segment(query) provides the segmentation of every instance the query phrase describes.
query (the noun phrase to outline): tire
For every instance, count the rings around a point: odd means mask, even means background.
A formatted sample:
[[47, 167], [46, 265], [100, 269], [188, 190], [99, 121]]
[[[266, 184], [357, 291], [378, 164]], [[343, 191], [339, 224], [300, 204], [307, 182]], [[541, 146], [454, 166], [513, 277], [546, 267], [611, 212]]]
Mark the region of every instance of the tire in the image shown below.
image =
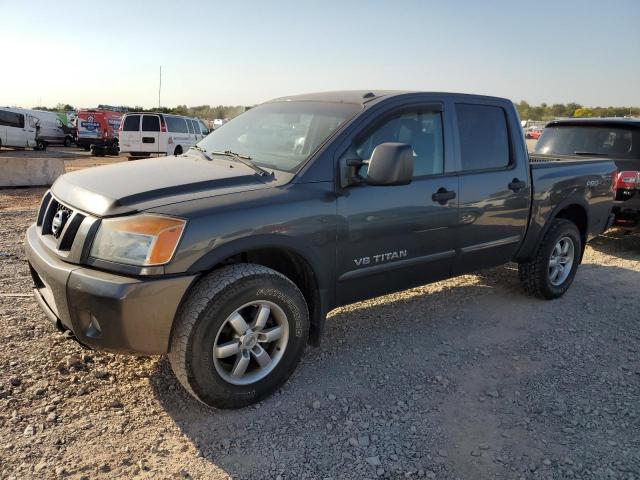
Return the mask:
[[66, 147], [72, 146], [71, 145], [72, 142], [70, 137], [65, 137], [63, 144]]
[[[544, 236], [533, 259], [519, 264], [519, 278], [526, 292], [534, 296], [545, 299], [553, 299], [561, 297], [570, 287], [574, 279], [582, 254], [582, 241], [577, 226], [571, 221], [564, 219], [555, 219]], [[556, 248], [559, 244], [563, 250], [564, 245], [570, 245], [568, 253], [557, 256]], [[554, 281], [554, 265], [559, 264], [563, 265], [561, 273], [557, 274]], [[561, 258], [558, 262], [552, 262], [553, 258]], [[571, 264], [567, 268], [570, 258]]]
[[[288, 278], [269, 268], [253, 264], [237, 264], [224, 267], [205, 276], [194, 286], [177, 314], [172, 334], [169, 359], [176, 377], [187, 391], [202, 403], [217, 408], [240, 408], [259, 401], [273, 393], [285, 383], [299, 363], [308, 339], [309, 317], [307, 305], [301, 292]], [[233, 372], [243, 356], [251, 360], [239, 376], [234, 376]], [[233, 353], [222, 355], [213, 351], [216, 345], [234, 348]], [[240, 328], [229, 319], [236, 319], [239, 312], [248, 324]], [[260, 310], [269, 307], [262, 327], [257, 326]], [[257, 360], [266, 350], [268, 363], [260, 367]], [[268, 344], [266, 339], [279, 328], [281, 334]], [[236, 338], [243, 329], [245, 334]]]
[[183, 151], [181, 146], [177, 146], [174, 151], [174, 155], [180, 155], [184, 152]]
[[38, 140], [35, 148], [34, 149], [34, 150], [41, 151], [46, 151], [47, 147], [47, 143], [41, 140]]
[[81, 148], [83, 148], [83, 150], [87, 152], [91, 150], [91, 149], [90, 145], [85, 145]]

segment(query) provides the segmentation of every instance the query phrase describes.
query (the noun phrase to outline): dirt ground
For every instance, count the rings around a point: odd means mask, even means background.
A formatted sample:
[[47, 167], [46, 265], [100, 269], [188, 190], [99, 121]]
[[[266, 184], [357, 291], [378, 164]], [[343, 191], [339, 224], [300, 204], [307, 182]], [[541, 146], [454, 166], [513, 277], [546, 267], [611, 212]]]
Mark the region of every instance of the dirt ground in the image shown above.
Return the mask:
[[31, 280], [22, 247], [24, 231], [33, 220], [43, 189], [0, 189], [0, 479], [49, 478], [357, 479], [374, 478], [485, 479], [640, 479], [640, 237], [613, 230], [592, 241], [572, 287], [563, 298], [549, 302], [529, 298], [520, 289], [514, 264], [339, 308], [331, 313], [321, 348], [309, 348], [291, 380], [274, 396], [252, 407], [234, 411], [209, 410], [188, 396], [177, 383], [165, 358], [118, 356], [85, 350], [54, 329], [31, 296]]

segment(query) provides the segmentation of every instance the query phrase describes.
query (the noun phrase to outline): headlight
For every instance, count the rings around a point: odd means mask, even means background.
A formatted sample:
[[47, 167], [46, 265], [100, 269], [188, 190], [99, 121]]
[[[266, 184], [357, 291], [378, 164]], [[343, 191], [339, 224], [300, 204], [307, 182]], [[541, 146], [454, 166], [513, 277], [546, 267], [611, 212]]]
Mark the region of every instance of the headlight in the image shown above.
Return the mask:
[[93, 242], [90, 254], [93, 258], [140, 266], [148, 266], [161, 265], [170, 261], [175, 251], [185, 226], [186, 220], [156, 215], [142, 214], [128, 217], [106, 219], [102, 221], [97, 234]]

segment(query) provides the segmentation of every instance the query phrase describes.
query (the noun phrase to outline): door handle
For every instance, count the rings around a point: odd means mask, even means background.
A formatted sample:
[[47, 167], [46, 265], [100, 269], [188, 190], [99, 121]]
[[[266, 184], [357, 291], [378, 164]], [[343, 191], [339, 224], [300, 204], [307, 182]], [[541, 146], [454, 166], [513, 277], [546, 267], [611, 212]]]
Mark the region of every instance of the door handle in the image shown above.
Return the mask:
[[519, 180], [518, 178], [514, 178], [508, 185], [508, 188], [513, 191], [516, 192], [526, 187], [526, 182], [524, 181]]
[[432, 194], [432, 201], [440, 203], [438, 204], [444, 205], [450, 200], [454, 199], [456, 197], [456, 193], [453, 191], [448, 191], [445, 187], [440, 187], [437, 192]]

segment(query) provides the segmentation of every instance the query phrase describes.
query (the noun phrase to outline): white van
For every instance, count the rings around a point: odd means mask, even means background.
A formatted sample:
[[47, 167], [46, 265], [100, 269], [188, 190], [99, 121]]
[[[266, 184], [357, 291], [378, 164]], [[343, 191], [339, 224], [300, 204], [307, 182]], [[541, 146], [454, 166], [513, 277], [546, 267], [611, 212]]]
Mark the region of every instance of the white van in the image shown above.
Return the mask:
[[131, 157], [142, 156], [148, 156], [153, 154], [162, 155], [178, 155], [186, 151], [204, 137], [201, 124], [199, 120], [177, 115], [157, 113], [133, 112], [135, 113], [126, 113], [123, 117], [120, 125], [119, 138], [120, 153], [129, 153]]
[[14, 147], [21, 148], [30, 147], [35, 148], [38, 146], [36, 138], [38, 119], [28, 114], [13, 111], [7, 108], [0, 108], [0, 147]]

